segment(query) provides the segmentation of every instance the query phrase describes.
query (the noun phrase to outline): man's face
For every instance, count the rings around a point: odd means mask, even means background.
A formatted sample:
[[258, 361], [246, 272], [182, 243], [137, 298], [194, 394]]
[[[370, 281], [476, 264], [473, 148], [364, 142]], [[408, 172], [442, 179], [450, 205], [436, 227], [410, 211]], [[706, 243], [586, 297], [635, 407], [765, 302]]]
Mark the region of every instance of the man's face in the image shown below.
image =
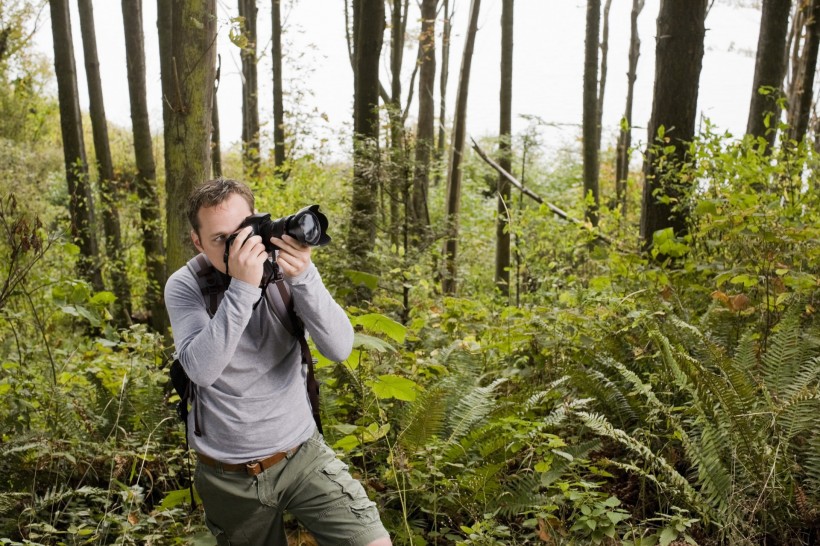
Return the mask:
[[194, 246], [201, 252], [205, 254], [213, 265], [224, 274], [226, 270], [224, 260], [225, 242], [228, 237], [237, 231], [245, 218], [252, 214], [249, 206], [243, 197], [238, 194], [231, 194], [225, 201], [212, 207], [202, 208], [197, 212], [200, 224], [199, 233], [192, 230], [191, 235]]

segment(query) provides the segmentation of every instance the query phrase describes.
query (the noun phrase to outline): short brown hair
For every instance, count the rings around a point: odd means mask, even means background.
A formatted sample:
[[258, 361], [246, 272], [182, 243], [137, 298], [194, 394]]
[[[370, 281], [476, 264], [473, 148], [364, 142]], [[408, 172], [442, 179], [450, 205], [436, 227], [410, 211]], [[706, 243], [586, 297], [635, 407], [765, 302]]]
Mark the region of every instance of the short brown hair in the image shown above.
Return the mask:
[[192, 227], [198, 234], [200, 227], [198, 213], [201, 208], [206, 208], [215, 206], [223, 202], [233, 194], [238, 194], [247, 202], [252, 212], [255, 210], [254, 201], [254, 196], [249, 187], [242, 183], [232, 179], [220, 178], [205, 182], [193, 190], [187, 199], [186, 213]]

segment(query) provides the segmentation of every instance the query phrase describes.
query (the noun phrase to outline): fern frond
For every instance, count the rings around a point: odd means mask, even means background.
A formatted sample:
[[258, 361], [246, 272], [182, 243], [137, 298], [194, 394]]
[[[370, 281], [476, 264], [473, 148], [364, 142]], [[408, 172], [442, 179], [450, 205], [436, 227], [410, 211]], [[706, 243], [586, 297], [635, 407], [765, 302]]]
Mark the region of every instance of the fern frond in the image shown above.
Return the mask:
[[441, 383], [429, 388], [408, 407], [401, 420], [401, 431], [398, 436], [398, 442], [411, 453], [428, 444], [433, 437], [438, 437], [444, 429], [445, 417], [447, 408], [446, 403], [446, 386]]
[[501, 378], [484, 387], [476, 386], [467, 391], [461, 398], [453, 410], [447, 424], [450, 433], [445, 442], [449, 443], [455, 443], [466, 434], [474, 426], [492, 412], [495, 406], [494, 390], [507, 379]]
[[563, 376], [558, 379], [549, 383], [546, 389], [540, 391], [530, 396], [523, 405], [524, 411], [530, 411], [539, 407], [546, 397], [554, 391], [558, 387], [565, 383], [570, 379], [569, 376]]
[[529, 513], [536, 510], [546, 502], [546, 497], [538, 491], [541, 484], [537, 475], [529, 473], [515, 475], [505, 484], [503, 489], [494, 500], [494, 505], [489, 507], [493, 512], [497, 510], [500, 515], [508, 518]]
[[795, 382], [796, 376], [801, 367], [804, 354], [804, 347], [800, 339], [799, 318], [792, 312], [787, 315], [780, 323], [774, 333], [770, 338], [768, 347], [762, 358], [762, 372], [767, 388], [776, 397], [784, 396], [783, 390]]
[[561, 424], [567, 417], [571, 413], [585, 408], [595, 401], [591, 398], [585, 398], [583, 399], [574, 399], [558, 407], [554, 410], [544, 419], [544, 423], [547, 427], [554, 428]]

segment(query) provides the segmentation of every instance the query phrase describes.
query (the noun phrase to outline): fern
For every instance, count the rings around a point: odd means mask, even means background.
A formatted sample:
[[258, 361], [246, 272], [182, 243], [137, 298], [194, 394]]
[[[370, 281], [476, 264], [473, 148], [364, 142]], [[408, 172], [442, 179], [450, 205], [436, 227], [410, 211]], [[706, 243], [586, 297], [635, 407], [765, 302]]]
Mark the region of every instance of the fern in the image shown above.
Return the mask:
[[413, 452], [429, 443], [431, 439], [440, 435], [444, 428], [447, 409], [444, 395], [446, 391], [445, 386], [440, 384], [429, 388], [408, 407], [400, 420], [401, 431], [398, 436], [398, 441], [406, 450]]
[[494, 381], [489, 385], [484, 387], [476, 386], [468, 390], [459, 401], [453, 410], [447, 423], [447, 427], [450, 432], [446, 440], [447, 443], [456, 443], [461, 438], [477, 423], [491, 413], [495, 406], [494, 393], [495, 389], [507, 380], [502, 378]]

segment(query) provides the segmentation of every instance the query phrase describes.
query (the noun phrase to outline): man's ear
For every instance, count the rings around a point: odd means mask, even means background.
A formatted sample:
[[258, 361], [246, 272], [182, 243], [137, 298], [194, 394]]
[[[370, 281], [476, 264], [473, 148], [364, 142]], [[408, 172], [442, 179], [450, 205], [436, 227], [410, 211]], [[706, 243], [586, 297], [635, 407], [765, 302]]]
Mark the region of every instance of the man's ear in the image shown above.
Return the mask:
[[202, 247], [200, 239], [198, 235], [195, 230], [191, 230], [190, 234], [191, 236], [192, 241], [196, 249], [200, 252], [204, 252], [204, 248]]

